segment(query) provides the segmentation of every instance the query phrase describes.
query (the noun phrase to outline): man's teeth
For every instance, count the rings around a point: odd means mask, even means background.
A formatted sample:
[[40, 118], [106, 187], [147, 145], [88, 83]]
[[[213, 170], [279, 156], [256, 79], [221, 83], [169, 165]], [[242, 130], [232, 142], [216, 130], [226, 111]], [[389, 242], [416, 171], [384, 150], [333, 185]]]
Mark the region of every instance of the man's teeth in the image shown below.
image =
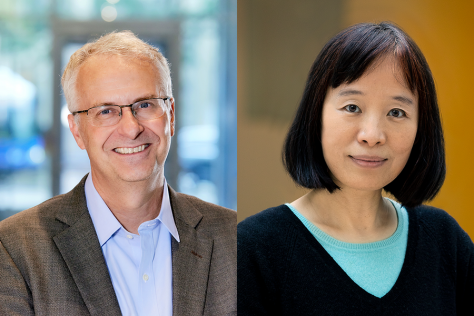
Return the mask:
[[133, 148], [114, 148], [115, 152], [122, 154], [128, 154], [140, 152], [144, 150], [149, 145], [143, 145]]

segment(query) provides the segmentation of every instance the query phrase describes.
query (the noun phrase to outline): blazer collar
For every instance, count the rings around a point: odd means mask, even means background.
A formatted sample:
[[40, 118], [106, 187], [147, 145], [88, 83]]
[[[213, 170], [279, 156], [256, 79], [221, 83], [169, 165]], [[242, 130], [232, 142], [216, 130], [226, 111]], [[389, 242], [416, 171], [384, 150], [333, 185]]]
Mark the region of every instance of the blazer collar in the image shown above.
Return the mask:
[[173, 281], [173, 315], [202, 315], [204, 310], [213, 245], [213, 240], [206, 234], [198, 229], [203, 217], [199, 210], [190, 202], [186, 195], [177, 193], [173, 189], [169, 187], [170, 199], [176, 225], [180, 238], [179, 243], [172, 239], [172, 259]]
[[56, 219], [68, 225], [63, 231], [53, 237], [53, 239], [68, 267], [76, 285], [91, 315], [121, 315], [121, 312], [102, 252], [91, 218], [87, 209], [84, 191], [84, 186], [87, 175], [81, 181], [73, 190], [64, 195], [62, 207], [57, 210]]
[[[88, 211], [84, 191], [87, 174], [72, 191], [64, 195], [63, 204], [56, 214], [58, 220], [69, 226], [57, 235], [53, 239], [65, 261], [91, 315], [122, 315], [96, 233]], [[188, 199], [185, 195], [177, 193], [168, 185], [171, 205], [180, 240], [179, 242], [172, 238], [173, 303], [173, 315], [185, 315], [202, 314], [204, 310], [209, 272], [213, 246], [213, 240], [205, 233], [198, 229], [203, 217], [201, 213]]]
[[192, 228], [196, 228], [200, 222], [203, 216], [197, 208], [195, 208], [193, 204], [186, 199], [186, 195], [178, 193], [168, 186], [169, 192], [169, 196], [173, 213], [176, 222], [177, 217], [187, 226]]

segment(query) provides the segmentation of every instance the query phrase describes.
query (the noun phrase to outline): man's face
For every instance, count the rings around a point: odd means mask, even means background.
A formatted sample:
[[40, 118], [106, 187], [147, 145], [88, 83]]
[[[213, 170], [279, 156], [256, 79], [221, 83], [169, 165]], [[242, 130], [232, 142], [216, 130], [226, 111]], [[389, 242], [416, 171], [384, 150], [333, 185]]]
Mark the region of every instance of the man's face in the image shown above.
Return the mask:
[[[80, 113], [77, 124], [71, 114], [68, 118], [70, 129], [80, 148], [86, 150], [90, 159], [92, 176], [97, 180], [134, 182], [146, 180], [156, 180], [163, 177], [163, 168], [170, 147], [171, 137], [174, 133], [174, 101], [167, 100], [168, 109], [162, 117], [149, 121], [139, 121], [133, 116], [130, 108], [123, 108], [121, 120], [116, 125], [104, 127], [93, 126], [86, 113]], [[94, 106], [107, 104], [122, 105], [130, 104], [144, 98], [167, 97], [161, 86], [160, 76], [156, 67], [144, 61], [127, 59], [120, 56], [106, 56], [96, 55], [87, 60], [81, 67], [77, 76], [76, 87], [79, 100], [77, 111], [86, 110]], [[124, 154], [115, 151], [120, 148], [137, 148], [142, 151]], [[119, 150], [124, 153], [129, 150]]]

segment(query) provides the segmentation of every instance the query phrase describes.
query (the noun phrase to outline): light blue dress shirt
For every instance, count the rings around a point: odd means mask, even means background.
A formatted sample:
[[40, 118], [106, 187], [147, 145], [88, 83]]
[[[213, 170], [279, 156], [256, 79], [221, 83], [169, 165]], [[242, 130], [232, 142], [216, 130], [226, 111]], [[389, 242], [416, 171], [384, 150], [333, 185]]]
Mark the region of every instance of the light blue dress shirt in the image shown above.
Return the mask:
[[175, 238], [179, 243], [179, 237], [172, 213], [167, 186], [165, 179], [161, 208], [159, 215], [156, 219], [142, 223], [138, 229], [138, 235], [128, 232], [115, 217], [96, 190], [93, 184], [90, 173], [85, 184], [85, 193], [88, 207], [105, 259], [116, 295], [123, 315], [135, 315], [139, 316], [150, 315], [161, 315], [172, 316], [172, 265], [171, 238]]

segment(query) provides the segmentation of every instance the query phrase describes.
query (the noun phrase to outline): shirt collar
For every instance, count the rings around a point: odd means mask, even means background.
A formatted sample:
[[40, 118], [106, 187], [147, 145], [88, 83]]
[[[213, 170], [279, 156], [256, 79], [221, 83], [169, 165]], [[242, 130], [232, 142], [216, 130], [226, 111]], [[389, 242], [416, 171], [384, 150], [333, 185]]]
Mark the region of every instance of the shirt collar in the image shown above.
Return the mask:
[[[101, 247], [121, 228], [123, 227], [110, 210], [97, 191], [93, 183], [91, 174], [89, 173], [85, 183], [85, 191], [87, 206], [95, 228]], [[161, 209], [157, 219], [167, 228], [170, 233], [178, 242], [180, 241], [177, 229], [174, 220], [169, 197], [169, 193], [167, 183], [165, 178], [164, 182]]]
[[166, 226], [168, 230], [175, 239], [176, 241], [180, 242], [180, 241], [176, 225], [174, 219], [171, 207], [169, 195], [169, 190], [168, 188], [166, 178], [164, 181], [163, 191], [164, 190], [162, 199], [161, 208], [158, 218], [158, 220]]

